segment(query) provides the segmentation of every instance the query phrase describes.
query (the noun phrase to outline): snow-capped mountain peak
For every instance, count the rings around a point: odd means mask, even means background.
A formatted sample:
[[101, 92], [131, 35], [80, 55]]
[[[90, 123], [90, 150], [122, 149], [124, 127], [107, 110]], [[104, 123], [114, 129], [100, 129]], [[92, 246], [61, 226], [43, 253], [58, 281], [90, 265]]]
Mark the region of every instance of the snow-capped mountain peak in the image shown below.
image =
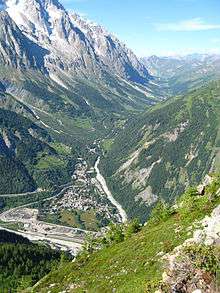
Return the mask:
[[86, 20], [74, 12], [71, 16], [72, 21], [84, 32], [86, 36], [89, 40], [93, 47], [97, 56], [103, 61], [105, 65], [111, 65], [112, 70], [118, 74], [123, 76], [136, 82], [144, 83], [144, 79], [148, 79], [148, 73], [146, 69], [131, 50], [127, 48], [125, 44], [118, 39], [115, 35], [107, 31], [104, 27], [97, 24], [93, 22]]
[[72, 29], [72, 25], [68, 14], [60, 3], [55, 0], [6, 0], [7, 11], [11, 17], [22, 30], [31, 37], [40, 42], [44, 42], [48, 39], [55, 38], [65, 39], [68, 41]]
[[56, 0], [5, 0], [6, 11], [26, 37], [49, 52], [45, 58], [45, 65], [48, 71], [56, 71], [57, 67], [63, 70], [73, 70], [76, 74], [82, 70], [87, 76], [89, 72], [95, 74], [100, 74], [103, 70], [107, 70], [126, 79], [137, 83], [146, 84], [149, 78], [148, 72], [145, 67], [138, 59], [132, 51], [130, 50], [112, 34], [99, 25], [86, 21], [76, 14], [71, 14]]

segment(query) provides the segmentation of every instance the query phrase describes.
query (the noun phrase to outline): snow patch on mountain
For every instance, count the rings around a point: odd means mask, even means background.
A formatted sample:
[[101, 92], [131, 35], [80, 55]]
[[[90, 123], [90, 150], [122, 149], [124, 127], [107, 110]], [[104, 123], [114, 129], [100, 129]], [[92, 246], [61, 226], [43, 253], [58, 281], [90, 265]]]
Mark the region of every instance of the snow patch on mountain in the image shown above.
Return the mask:
[[55, 73], [50, 73], [49, 75], [52, 80], [59, 85], [64, 88], [68, 90], [68, 88], [61, 79], [54, 74]]
[[[78, 15], [69, 13], [57, 0], [6, 0], [4, 7], [10, 17], [18, 27], [23, 35], [34, 43], [39, 49], [44, 50], [42, 53], [45, 72], [55, 74], [58, 68], [60, 74], [68, 72], [73, 76], [75, 74], [82, 76], [96, 76], [106, 81], [106, 73], [119, 76], [127, 81], [147, 86], [150, 77], [146, 68], [129, 48], [116, 37], [101, 26], [85, 20]], [[143, 90], [143, 94], [147, 94], [147, 90]], [[135, 87], [135, 89], [140, 91], [140, 89]]]

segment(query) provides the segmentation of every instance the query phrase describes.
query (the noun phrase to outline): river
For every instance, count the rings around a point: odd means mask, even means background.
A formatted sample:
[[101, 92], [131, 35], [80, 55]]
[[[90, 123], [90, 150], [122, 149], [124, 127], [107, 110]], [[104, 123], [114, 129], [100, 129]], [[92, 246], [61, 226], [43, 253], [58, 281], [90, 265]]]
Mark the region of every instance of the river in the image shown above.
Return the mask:
[[99, 156], [95, 163], [95, 167], [94, 165], [97, 174], [96, 178], [100, 184], [104, 192], [109, 200], [118, 210], [121, 217], [121, 219], [123, 223], [127, 221], [128, 219], [127, 215], [125, 211], [122, 207], [115, 199], [112, 195], [109, 189], [108, 188], [107, 184], [105, 179], [100, 172], [99, 168], [98, 167], [100, 162], [100, 158]]

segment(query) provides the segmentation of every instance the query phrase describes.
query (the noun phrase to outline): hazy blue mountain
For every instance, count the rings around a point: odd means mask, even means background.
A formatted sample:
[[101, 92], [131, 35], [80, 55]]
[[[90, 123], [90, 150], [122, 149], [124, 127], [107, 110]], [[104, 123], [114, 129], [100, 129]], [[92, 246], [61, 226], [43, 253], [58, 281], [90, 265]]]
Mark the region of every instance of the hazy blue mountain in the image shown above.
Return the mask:
[[192, 54], [184, 56], [176, 57], [161, 57], [153, 56], [146, 58], [142, 58], [142, 61], [152, 75], [159, 77], [167, 86], [167, 91], [169, 95], [174, 95], [181, 94], [189, 90], [202, 86], [206, 83], [212, 80], [216, 80], [220, 78], [220, 55], [198, 54]]

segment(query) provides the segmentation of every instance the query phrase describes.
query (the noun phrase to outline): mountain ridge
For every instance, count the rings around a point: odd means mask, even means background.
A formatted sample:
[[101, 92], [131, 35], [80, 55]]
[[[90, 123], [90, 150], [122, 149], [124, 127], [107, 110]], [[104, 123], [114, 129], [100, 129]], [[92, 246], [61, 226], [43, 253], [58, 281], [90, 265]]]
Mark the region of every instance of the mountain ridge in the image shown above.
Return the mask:
[[182, 94], [195, 88], [198, 88], [204, 85], [213, 80], [220, 80], [220, 55], [214, 54], [189, 54], [191, 55], [179, 56], [170, 56], [164, 57], [152, 56], [145, 58], [141, 58], [141, 60], [145, 65], [151, 74], [158, 77], [160, 81], [164, 83], [167, 90], [167, 95], [172, 96]]
[[4, 64], [13, 66], [17, 68], [20, 67], [25, 69], [25, 66], [33, 68], [37, 68], [44, 72], [45, 69], [43, 65], [44, 61], [43, 60], [45, 55], [47, 51], [43, 49], [23, 35], [21, 31], [18, 27], [10, 17], [7, 11], [0, 11], [0, 22], [1, 26], [0, 33], [0, 45], [1, 63]]
[[[6, 6], [6, 10], [24, 34], [33, 41], [36, 42], [45, 49], [49, 51], [46, 59], [45, 57], [45, 66], [52, 72], [56, 71], [56, 66], [68, 70], [72, 70], [77, 74], [78, 71], [85, 71], [92, 72], [99, 75], [104, 69], [113, 72], [112, 67], [116, 70], [117, 74], [129, 80], [146, 85], [150, 76], [144, 66], [132, 52], [125, 45], [108, 33], [103, 31], [100, 26], [94, 27], [88, 25], [78, 16], [74, 15], [70, 15], [58, 1], [50, 1], [24, 0], [16, 2], [9, 0], [5, 1]], [[95, 50], [95, 47], [100, 46], [100, 40], [102, 40], [101, 45], [103, 48], [101, 55], [99, 50]], [[84, 26], [90, 33], [85, 33]], [[63, 56], [61, 59], [61, 51]]]
[[149, 109], [137, 119], [131, 119], [123, 130], [114, 139], [109, 149], [103, 158], [102, 167], [107, 181], [115, 197], [124, 207], [128, 214], [131, 218], [138, 215], [145, 222], [147, 215], [156, 202], [161, 198], [169, 202], [174, 201], [183, 191], [187, 186], [191, 185], [198, 184], [209, 171], [215, 166], [215, 170], [219, 170], [219, 151], [218, 153], [219, 141], [219, 98], [220, 92], [219, 81], [208, 84], [203, 87], [189, 92], [184, 95], [169, 99]]

